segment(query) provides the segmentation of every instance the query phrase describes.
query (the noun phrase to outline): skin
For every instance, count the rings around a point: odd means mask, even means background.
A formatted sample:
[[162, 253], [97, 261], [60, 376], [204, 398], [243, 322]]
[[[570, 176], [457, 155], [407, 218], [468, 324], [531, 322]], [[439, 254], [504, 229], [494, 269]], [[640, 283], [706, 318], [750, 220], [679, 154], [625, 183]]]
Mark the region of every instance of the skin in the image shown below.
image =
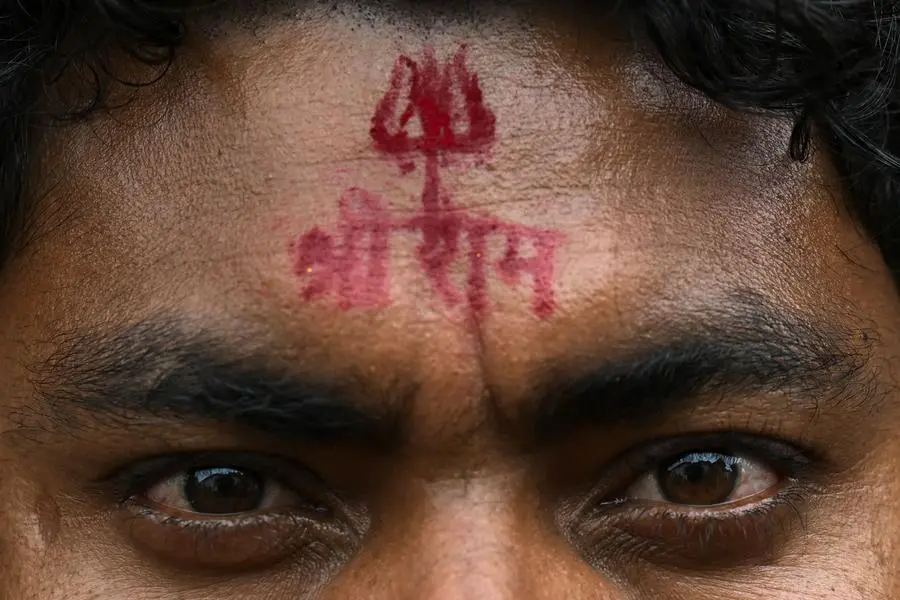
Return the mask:
[[[786, 156], [791, 125], [781, 118], [732, 114], [677, 83], [653, 57], [636, 50], [615, 28], [597, 30], [578, 11], [523, 3], [435, 13], [435, 8], [302, 8], [295, 18], [208, 16], [193, 23], [185, 49], [165, 79], [134, 92], [126, 107], [44, 135], [33, 178], [41, 198], [30, 243], [0, 276], [0, 597], [28, 599], [272, 598], [587, 599], [802, 599], [892, 598], [900, 591], [899, 406], [892, 365], [900, 349], [900, 300], [878, 250], [846, 211], [843, 191], [825, 151], [800, 164]], [[440, 301], [416, 256], [420, 233], [392, 234], [388, 303], [376, 309], [343, 310], [332, 296], [304, 302], [288, 245], [313, 227], [336, 231], [338, 198], [350, 186], [364, 187], [407, 216], [419, 207], [423, 168], [403, 176], [395, 159], [376, 151], [369, 136], [372, 115], [399, 55], [421, 59], [427, 46], [444, 62], [463, 44], [497, 123], [496, 141], [481, 162], [457, 160], [442, 170], [442, 184], [462, 210], [561, 232], [553, 282], [558, 308], [546, 319], [534, 315], [530, 285], [510, 286], [488, 273], [489, 308], [481, 319]], [[605, 410], [551, 436], [535, 436], [535, 391], [653, 346], [761, 304], [844, 333], [859, 376], [839, 390], [805, 401], [789, 379], [760, 392], [700, 393], [673, 410], [620, 424]], [[75, 347], [73, 340], [154, 322], [167, 342], [147, 355], [155, 377], [173, 367], [188, 339], [213, 335], [232, 364], [256, 363], [319, 381], [348, 381], [353, 404], [369, 411], [398, 414], [398, 443], [269, 435], [241, 425], [127, 410], [91, 411], [75, 402], [82, 390], [65, 378], [96, 363], [100, 342]], [[622, 460], [661, 440], [679, 438], [685, 451], [717, 449], [706, 435], [730, 431], [796, 444], [812, 465], [796, 477], [783, 477], [764, 451], [737, 447], [763, 474], [748, 497], [705, 510], [642, 497], [651, 459]], [[255, 457], [254, 470], [284, 485], [271, 506], [239, 518], [199, 517], [175, 505], [181, 489], [163, 474], [130, 497], [113, 475], [155, 456], [215, 451]], [[311, 525], [298, 514], [310, 494], [336, 499], [345, 527]], [[314, 471], [322, 483], [295, 489], [279, 473]], [[165, 525], [161, 518], [204, 519], [205, 527]], [[777, 509], [752, 511], [780, 494], [789, 498]], [[492, 239], [487, 252], [502, 255], [502, 240]], [[591, 504], [606, 506], [598, 517], [584, 516]], [[140, 67], [121, 61], [123, 72], [142, 74]], [[465, 277], [466, 262], [458, 261], [453, 277]], [[630, 497], [625, 509], [602, 503]], [[117, 351], [133, 358], [139, 347]]]

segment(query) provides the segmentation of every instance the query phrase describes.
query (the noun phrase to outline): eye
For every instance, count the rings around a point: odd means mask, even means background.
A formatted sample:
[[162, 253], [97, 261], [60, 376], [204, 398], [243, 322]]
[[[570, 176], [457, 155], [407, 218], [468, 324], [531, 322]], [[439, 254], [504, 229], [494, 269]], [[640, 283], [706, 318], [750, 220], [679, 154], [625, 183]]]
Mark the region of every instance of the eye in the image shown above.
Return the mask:
[[[664, 439], [633, 449], [608, 467], [599, 483], [582, 502], [583, 510], [570, 517], [574, 526], [571, 535], [589, 560], [599, 565], [620, 560], [622, 548], [631, 548], [650, 564], [655, 563], [687, 569], [727, 568], [749, 561], [768, 560], [800, 530], [812, 494], [816, 493], [819, 465], [810, 458], [816, 453], [780, 440], [739, 432], [719, 432]], [[622, 562], [621, 569], [631, 568], [632, 563]]]
[[209, 465], [182, 471], [154, 485], [143, 494], [146, 499], [161, 508], [186, 513], [194, 513], [199, 516], [232, 516], [304, 504], [304, 500], [273, 477], [247, 468]]
[[782, 478], [774, 468], [763, 461], [748, 456], [715, 451], [691, 451], [660, 461], [656, 467], [641, 476], [623, 495], [623, 499], [653, 501], [693, 507], [712, 507], [725, 504], [735, 504], [757, 496], [777, 486]]
[[293, 555], [305, 565], [322, 565], [319, 575], [354, 551], [362, 532], [358, 528], [365, 525], [364, 511], [330, 488], [325, 481], [301, 465], [280, 457], [234, 453], [164, 456], [131, 465], [118, 474], [114, 483], [124, 496], [120, 504], [122, 530], [137, 547], [182, 569], [194, 567], [201, 568], [254, 569], [276, 564]]

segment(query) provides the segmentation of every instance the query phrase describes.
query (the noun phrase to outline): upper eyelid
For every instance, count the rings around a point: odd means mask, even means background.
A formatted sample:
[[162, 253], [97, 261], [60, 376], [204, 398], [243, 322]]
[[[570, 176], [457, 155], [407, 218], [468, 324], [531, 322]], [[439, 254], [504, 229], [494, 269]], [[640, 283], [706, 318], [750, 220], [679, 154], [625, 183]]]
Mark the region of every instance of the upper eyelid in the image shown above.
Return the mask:
[[622, 460], [628, 461], [630, 456], [642, 454], [646, 463], [657, 461], [683, 453], [695, 452], [720, 452], [735, 455], [747, 455], [754, 457], [764, 454], [777, 460], [807, 462], [811, 450], [800, 448], [791, 442], [753, 433], [730, 430], [726, 431], [688, 434], [666, 438], [655, 442], [650, 442], [626, 452]]
[[[758, 434], [736, 431], [721, 431], [680, 435], [649, 442], [633, 447], [604, 463], [593, 479], [598, 482], [590, 492], [590, 497], [608, 496], [614, 491], [620, 491], [638, 479], [643, 472], [654, 467], [659, 462], [676, 454], [693, 450], [716, 450], [763, 460], [789, 476], [814, 459], [813, 453], [806, 448], [798, 448], [790, 442]], [[262, 453], [223, 450], [192, 453], [176, 453], [151, 457], [134, 461], [118, 469], [106, 479], [106, 489], [111, 489], [116, 502], [121, 503], [180, 471], [210, 463], [255, 470], [276, 479], [288, 488], [298, 487], [300, 491], [314, 491], [325, 496], [332, 496], [333, 492], [322, 478], [302, 463], [286, 457]]]
[[302, 484], [325, 487], [325, 482], [313, 471], [301, 463], [282, 456], [253, 452], [214, 451], [208, 452], [167, 454], [134, 461], [118, 469], [111, 475], [106, 480], [118, 502], [123, 502], [167, 478], [186, 470], [206, 465], [229, 466], [257, 471], [264, 475], [278, 480], [280, 484], [289, 487], [300, 486], [302, 478]]
[[795, 476], [807, 465], [815, 461], [815, 453], [797, 447], [789, 442], [755, 434], [735, 431], [723, 431], [675, 436], [633, 447], [606, 463], [595, 478], [598, 482], [585, 500], [584, 505], [599, 502], [608, 502], [617, 499], [613, 494], [637, 481], [647, 471], [663, 460], [679, 453], [698, 450], [727, 452], [769, 462], [775, 468], [789, 477]]

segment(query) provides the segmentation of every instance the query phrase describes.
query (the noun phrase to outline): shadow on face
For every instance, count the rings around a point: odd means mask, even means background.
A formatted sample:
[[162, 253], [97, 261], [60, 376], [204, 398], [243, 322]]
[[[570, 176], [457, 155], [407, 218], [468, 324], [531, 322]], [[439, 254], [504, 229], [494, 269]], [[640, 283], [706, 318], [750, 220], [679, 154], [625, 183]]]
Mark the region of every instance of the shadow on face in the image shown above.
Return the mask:
[[825, 151], [799, 163], [787, 156], [790, 121], [733, 113], [677, 83], [650, 52], [601, 10], [516, 2], [474, 7], [311, 5], [290, 9], [234, 8], [192, 16], [183, 50], [165, 76], [149, 87], [115, 90], [130, 100], [113, 112], [45, 134], [36, 168], [40, 202], [33, 243], [5, 269], [0, 290], [0, 566], [0, 590], [11, 598], [484, 598], [722, 599], [889, 598], [900, 565], [895, 394], [891, 363], [898, 349], [896, 297], [887, 267], [843, 207], [842, 191]]

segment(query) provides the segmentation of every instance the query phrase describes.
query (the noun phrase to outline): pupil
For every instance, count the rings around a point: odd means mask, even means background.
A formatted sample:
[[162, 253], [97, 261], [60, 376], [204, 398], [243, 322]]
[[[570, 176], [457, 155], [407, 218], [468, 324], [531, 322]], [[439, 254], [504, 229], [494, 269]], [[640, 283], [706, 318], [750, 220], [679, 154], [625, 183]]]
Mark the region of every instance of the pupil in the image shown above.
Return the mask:
[[254, 511], [258, 509], [263, 500], [264, 484], [260, 477], [253, 473], [234, 468], [215, 467], [194, 469], [188, 472], [184, 486], [184, 496], [191, 509], [199, 513], [219, 515]]
[[658, 474], [659, 487], [665, 499], [670, 502], [687, 505], [707, 506], [725, 503], [735, 490], [740, 471], [739, 460], [734, 457], [718, 453], [690, 453], [681, 456], [668, 463], [662, 465]]

